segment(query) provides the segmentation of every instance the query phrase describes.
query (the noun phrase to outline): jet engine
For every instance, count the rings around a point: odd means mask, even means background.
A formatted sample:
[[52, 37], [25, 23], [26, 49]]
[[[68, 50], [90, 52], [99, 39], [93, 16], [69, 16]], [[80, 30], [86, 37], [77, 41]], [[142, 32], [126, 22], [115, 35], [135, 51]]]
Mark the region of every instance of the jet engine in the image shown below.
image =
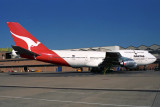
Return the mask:
[[120, 64], [122, 67], [131, 68], [136, 68], [137, 67], [137, 63], [132, 59], [124, 57], [121, 57], [120, 60]]

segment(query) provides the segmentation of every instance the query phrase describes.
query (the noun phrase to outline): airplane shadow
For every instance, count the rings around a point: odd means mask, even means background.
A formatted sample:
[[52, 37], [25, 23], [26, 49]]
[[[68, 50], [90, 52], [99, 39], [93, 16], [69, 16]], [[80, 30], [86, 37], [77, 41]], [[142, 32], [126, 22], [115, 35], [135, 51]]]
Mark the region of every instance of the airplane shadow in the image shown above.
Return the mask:
[[78, 76], [83, 76], [87, 77], [92, 76], [101, 76], [99, 75], [109, 76], [120, 77], [120, 76], [123, 77], [133, 76], [137, 77], [136, 74], [141, 74], [146, 72], [142, 71], [114, 71], [106, 72], [105, 75], [103, 74], [105, 73], [94, 73], [87, 71], [88, 72], [84, 71], [86, 72], [19, 72], [9, 73], [9, 75], [15, 76], [19, 76], [34, 77], [66, 77], [73, 76], [71, 77]]
[[8, 73], [11, 75], [17, 76], [21, 76], [36, 77], [61, 77], [76, 76], [91, 76], [96, 75], [96, 74], [89, 72], [22, 72], [18, 73], [20, 72], [16, 72], [14, 73]]
[[91, 91], [115, 91], [130, 92], [160, 92], [160, 90], [156, 89], [122, 89], [114, 88], [116, 89], [110, 88], [105, 88], [107, 89], [102, 88], [104, 89], [98, 88], [69, 88], [71, 87], [64, 88], [58, 87], [60, 88], [56, 87], [48, 87], [34, 86], [22, 86], [12, 85], [14, 86], [10, 85], [0, 85], [0, 88], [23, 88], [38, 89], [49, 89], [64, 90], [82, 90], [86, 91], [84, 90], [88, 91], [86, 90]]

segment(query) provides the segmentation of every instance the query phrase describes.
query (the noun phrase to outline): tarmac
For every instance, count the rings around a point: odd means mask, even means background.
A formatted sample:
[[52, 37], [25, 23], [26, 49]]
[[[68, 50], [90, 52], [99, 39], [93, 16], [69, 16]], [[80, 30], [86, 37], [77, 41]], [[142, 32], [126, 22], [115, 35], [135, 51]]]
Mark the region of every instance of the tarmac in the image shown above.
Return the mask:
[[106, 75], [99, 74], [95, 74], [88, 72], [84, 72], [80, 73], [78, 72], [56, 73], [49, 72], [37, 73], [32, 72], [30, 73], [16, 73], [12, 74], [4, 73], [0, 73], [0, 107], [160, 107], [160, 71], [124, 71], [118, 72], [105, 73]]

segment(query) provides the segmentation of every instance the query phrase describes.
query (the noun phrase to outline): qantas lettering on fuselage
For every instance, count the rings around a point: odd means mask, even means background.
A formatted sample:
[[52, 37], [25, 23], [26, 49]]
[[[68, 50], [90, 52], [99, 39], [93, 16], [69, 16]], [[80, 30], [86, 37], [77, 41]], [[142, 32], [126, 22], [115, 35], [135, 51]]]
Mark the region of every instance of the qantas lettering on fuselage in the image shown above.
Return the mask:
[[134, 55], [134, 57], [146, 57], [143, 55]]

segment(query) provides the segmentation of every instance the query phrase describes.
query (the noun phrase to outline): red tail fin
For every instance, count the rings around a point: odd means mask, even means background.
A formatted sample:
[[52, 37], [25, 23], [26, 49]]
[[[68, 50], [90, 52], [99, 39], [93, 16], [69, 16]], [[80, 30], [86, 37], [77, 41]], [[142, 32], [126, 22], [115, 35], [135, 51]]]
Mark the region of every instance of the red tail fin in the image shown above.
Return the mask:
[[8, 26], [14, 40], [16, 45], [26, 49], [30, 51], [38, 53], [43, 52], [45, 52], [49, 50], [47, 47], [46, 47], [33, 36], [18, 23], [16, 22], [7, 22]]
[[12, 46], [14, 50], [15, 49], [21, 56], [22, 57], [32, 59], [36, 59], [42, 61], [61, 65], [69, 66], [69, 64], [62, 58], [57, 54], [54, 52], [50, 50], [46, 47], [34, 37], [18, 23], [14, 22], [7, 22], [9, 29], [15, 42], [15, 44], [18, 46]]

